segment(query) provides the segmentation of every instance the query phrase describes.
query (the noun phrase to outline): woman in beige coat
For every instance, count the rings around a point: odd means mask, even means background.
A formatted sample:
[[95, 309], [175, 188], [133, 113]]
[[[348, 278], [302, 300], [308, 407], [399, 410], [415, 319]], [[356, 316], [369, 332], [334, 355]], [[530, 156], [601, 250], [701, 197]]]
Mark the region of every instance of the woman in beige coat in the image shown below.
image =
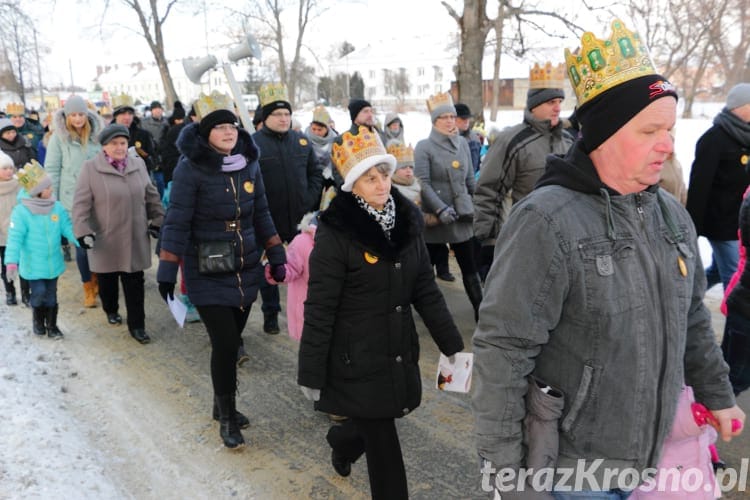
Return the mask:
[[150, 339], [145, 330], [144, 295], [144, 270], [150, 267], [152, 254], [149, 236], [156, 238], [163, 220], [164, 212], [157, 190], [151, 182], [144, 162], [136, 156], [128, 156], [129, 130], [121, 125], [114, 124], [106, 127], [98, 137], [103, 149], [94, 158], [84, 163], [77, 182], [73, 205], [74, 231], [81, 245], [88, 249], [89, 267], [99, 276], [99, 293], [103, 308], [111, 325], [122, 324], [122, 319], [118, 312], [118, 278], [122, 283], [127, 313], [127, 323], [131, 336], [141, 343], [148, 343]]

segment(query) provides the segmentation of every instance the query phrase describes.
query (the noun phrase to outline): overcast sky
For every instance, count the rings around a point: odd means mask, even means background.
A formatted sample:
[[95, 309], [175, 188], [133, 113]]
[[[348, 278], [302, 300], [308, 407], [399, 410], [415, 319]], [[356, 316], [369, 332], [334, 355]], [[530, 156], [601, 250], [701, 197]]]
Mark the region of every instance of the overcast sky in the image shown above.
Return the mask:
[[[109, 0], [109, 11], [101, 23], [105, 2], [98, 0], [38, 0], [34, 2], [23, 2], [23, 8], [35, 18], [41, 42], [51, 49], [51, 53], [43, 57], [43, 70], [47, 84], [70, 83], [71, 67], [76, 85], [84, 85], [95, 76], [96, 66], [116, 63], [153, 62], [153, 56], [142, 36], [134, 34], [139, 30], [136, 15], [118, 0]], [[329, 8], [309, 25], [305, 41], [317, 54], [321, 63], [332, 46], [347, 40], [357, 47], [386, 38], [404, 39], [404, 51], [409, 50], [410, 41], [415, 35], [450, 38], [457, 30], [456, 24], [439, 0], [322, 0]], [[226, 59], [227, 48], [231, 42], [227, 37], [229, 19], [225, 7], [241, 8], [248, 0], [179, 0], [164, 26], [166, 56], [170, 61], [211, 53], [221, 61]], [[558, 8], [560, 0], [542, 0], [540, 8]], [[601, 37], [608, 27], [595, 25], [590, 28]], [[287, 10], [291, 20], [287, 25], [294, 28], [295, 9], [291, 7]], [[457, 11], [461, 12], [462, 0], [447, 0]], [[315, 60], [305, 51], [304, 56], [310, 64]], [[294, 54], [290, 45], [286, 50], [289, 58]], [[273, 57], [269, 50], [264, 50], [264, 57]], [[576, 42], [573, 38], [569, 44], [573, 49]], [[559, 39], [552, 44], [559, 46]]]

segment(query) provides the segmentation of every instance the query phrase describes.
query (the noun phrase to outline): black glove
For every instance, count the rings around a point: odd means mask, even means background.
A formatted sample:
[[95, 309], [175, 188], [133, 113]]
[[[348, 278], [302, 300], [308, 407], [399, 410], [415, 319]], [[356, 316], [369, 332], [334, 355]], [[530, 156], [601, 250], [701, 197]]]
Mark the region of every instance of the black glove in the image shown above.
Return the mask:
[[151, 237], [155, 239], [158, 239], [160, 234], [160, 227], [152, 224], [151, 223], [148, 227], [148, 232]]
[[457, 215], [452, 206], [447, 206], [441, 210], [441, 211], [437, 213], [441, 223], [445, 225], [451, 224], [457, 220]]
[[286, 263], [286, 256], [283, 244], [279, 244], [268, 248], [265, 251], [265, 253], [269, 263], [272, 267]]
[[277, 282], [280, 283], [284, 282], [286, 275], [286, 269], [285, 264], [279, 264], [275, 265], [270, 265], [270, 270], [272, 278]]
[[159, 292], [165, 302], [169, 299], [174, 300], [174, 296], [175, 282], [158, 282], [158, 286]]
[[89, 249], [93, 248], [95, 237], [93, 234], [88, 234], [77, 238], [77, 240], [81, 248], [85, 249]]

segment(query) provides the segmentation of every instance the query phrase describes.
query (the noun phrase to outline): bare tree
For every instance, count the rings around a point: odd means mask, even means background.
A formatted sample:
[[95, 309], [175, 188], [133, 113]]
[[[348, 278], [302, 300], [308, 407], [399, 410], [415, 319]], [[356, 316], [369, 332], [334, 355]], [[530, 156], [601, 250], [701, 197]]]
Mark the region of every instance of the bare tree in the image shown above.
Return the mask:
[[0, 2], [0, 18], [4, 19], [0, 25], [0, 46], [2, 53], [0, 60], [4, 61], [7, 66], [0, 76], [4, 85], [10, 90], [18, 93], [22, 102], [26, 105], [26, 92], [27, 82], [34, 74], [32, 70], [33, 66], [30, 62], [34, 60], [34, 31], [33, 20], [22, 10], [19, 2], [14, 0]]
[[[147, 3], [141, 0], [119, 0], [122, 4], [130, 8], [137, 17], [140, 28], [136, 33], [145, 39], [153, 55], [161, 76], [162, 84], [164, 89], [167, 106], [171, 108], [177, 99], [177, 95], [168, 66], [168, 62], [165, 53], [164, 39], [162, 29], [170, 13], [178, 0], [169, 0], [163, 3], [160, 9], [160, 0], [148, 0]], [[106, 0], [103, 20], [110, 5], [110, 0]]]
[[[295, 99], [298, 93], [296, 87], [306, 79], [305, 71], [306, 67], [302, 55], [303, 41], [310, 22], [323, 13], [325, 9], [319, 0], [263, 0], [249, 2], [243, 11], [234, 11], [240, 16], [243, 31], [253, 30], [256, 39], [261, 46], [271, 49], [277, 55], [279, 80], [287, 86], [290, 99]], [[284, 44], [285, 34], [285, 27], [282, 21], [282, 14], [289, 6], [294, 6], [296, 10], [296, 34], [292, 58], [289, 62]]]

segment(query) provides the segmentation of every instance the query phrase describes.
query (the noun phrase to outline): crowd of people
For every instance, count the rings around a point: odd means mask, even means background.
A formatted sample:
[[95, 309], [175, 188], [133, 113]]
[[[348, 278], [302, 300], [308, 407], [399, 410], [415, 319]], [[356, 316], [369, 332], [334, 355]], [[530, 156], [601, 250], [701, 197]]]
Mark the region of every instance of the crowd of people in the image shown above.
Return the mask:
[[[565, 468], [602, 461], [598, 470], [631, 468], [665, 470], [683, 466], [674, 425], [693, 401], [711, 410], [717, 432], [726, 440], [740, 433], [745, 417], [734, 398], [750, 386], [750, 268], [745, 264], [750, 240], [750, 83], [734, 85], [713, 125], [698, 142], [687, 190], [673, 152], [678, 91], [654, 67], [637, 35], [616, 19], [606, 59], [594, 36], [584, 36], [582, 47], [559, 63], [532, 67], [523, 120], [495, 134], [488, 149], [468, 107], [443, 91], [426, 100], [432, 130], [413, 147], [404, 141], [404, 124], [396, 112], [387, 112], [382, 128], [372, 103], [362, 98], [349, 100], [350, 129], [339, 135], [325, 106], [317, 106], [304, 133], [294, 126], [292, 104], [282, 83], [261, 85], [252, 131], [241, 127], [231, 97], [217, 92], [197, 99], [187, 111], [178, 101], [168, 115], [156, 100], [143, 120], [129, 101], [119, 102], [107, 120], [80, 96], [72, 95], [51, 117], [47, 131], [18, 104], [9, 105], [0, 125], [0, 250], [7, 306], [17, 306], [15, 279], [20, 279], [21, 302], [32, 309], [33, 334], [59, 339], [57, 280], [65, 269], [66, 248], [73, 245], [86, 308], [101, 305], [107, 325], [122, 325], [118, 296], [122, 284], [128, 332], [138, 342], [146, 345], [145, 274], [156, 254], [158, 291], [165, 301], [183, 300], [204, 325], [211, 343], [212, 414], [226, 448], [242, 449], [249, 418], [237, 409], [237, 365], [248, 359], [241, 336], [259, 292], [265, 333], [279, 334], [280, 285], [287, 287], [288, 334], [299, 343], [298, 385], [316, 409], [332, 417], [327, 436], [333, 469], [343, 477], [364, 453], [373, 498], [408, 498], [407, 476], [395, 423], [420, 405], [419, 340], [412, 311], [416, 309], [439, 350], [451, 360], [466, 347], [435, 278], [453, 282], [448, 259], [454, 255], [477, 324], [471, 347], [475, 357], [472, 403], [481, 473], [490, 475], [492, 488], [523, 469]], [[708, 286], [724, 285], [727, 321], [722, 345], [716, 343], [703, 299]], [[647, 488], [600, 487], [597, 498], [649, 498]], [[570, 120], [560, 118], [566, 74], [575, 93], [576, 109]], [[704, 271], [697, 245], [699, 235], [710, 239], [714, 262]], [[592, 491], [543, 491], [553, 498], [591, 498]], [[502, 497], [531, 488], [530, 473]], [[706, 443], [712, 430], [704, 427], [688, 437]], [[711, 461], [708, 445], [693, 458]]]

